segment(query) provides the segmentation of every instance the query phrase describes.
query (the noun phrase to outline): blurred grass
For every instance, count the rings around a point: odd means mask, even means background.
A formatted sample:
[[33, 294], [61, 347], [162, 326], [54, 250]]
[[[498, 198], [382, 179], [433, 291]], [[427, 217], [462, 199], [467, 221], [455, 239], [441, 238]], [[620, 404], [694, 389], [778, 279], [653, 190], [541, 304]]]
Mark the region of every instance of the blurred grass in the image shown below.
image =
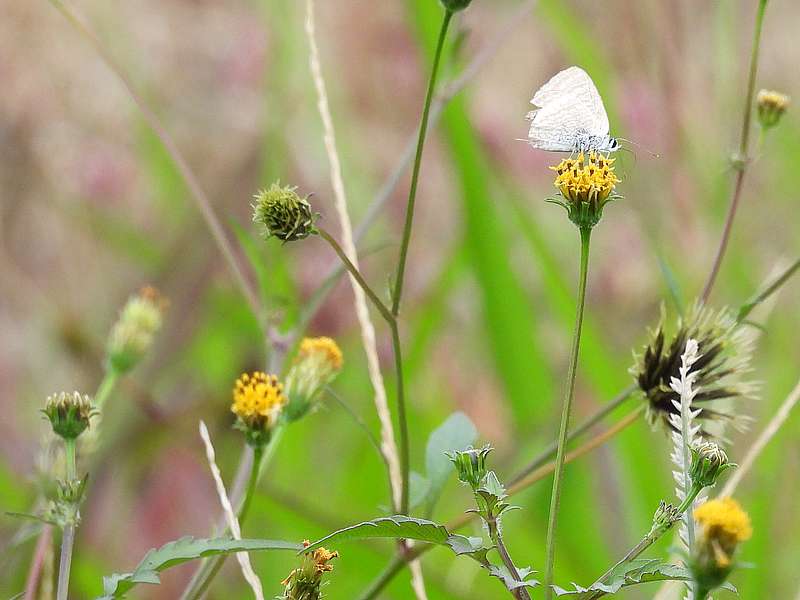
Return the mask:
[[[437, 369], [440, 335], [464, 344], [454, 352], [483, 366], [482, 376], [498, 384], [511, 415], [512, 452], [520, 463], [552, 439], [560, 400], [564, 356], [553, 335], [566, 339], [572, 326], [577, 243], [569, 223], [552, 228], [540, 199], [550, 190], [522, 188], [511, 168], [493, 157], [485, 135], [475, 125], [469, 91], [450, 104], [436, 133], [444, 143], [464, 229], [446, 248], [431, 285], [408, 310], [407, 342], [408, 376], [415, 393], [411, 408], [414, 465], [422, 467], [422, 445], [428, 433], [464, 400]], [[192, 325], [181, 312], [169, 314], [178, 329], [166, 352], [135, 377], [157, 391], [158, 398], [177, 398], [175, 390], [190, 389], [203, 400], [182, 422], [169, 424], [133, 443], [112, 483], [131, 492], [127, 503], [104, 515], [96, 531], [82, 530], [74, 578], [76, 598], [90, 598], [99, 591], [103, 575], [128, 568], [141, 557], [129, 556], [125, 564], [102, 550], [103, 538], [135, 526], [136, 491], [160, 453], [189, 448], [200, 480], [207, 475], [194, 431], [198, 415], [218, 425], [213, 432], [229, 479], [240, 447], [225, 418], [231, 381], [242, 369], [261, 367], [265, 356], [253, 320], [235, 292], [215, 281], [190, 301]], [[388, 501], [382, 465], [350, 418], [333, 403], [287, 435], [264, 487], [276, 491], [258, 498], [245, 533], [267, 537], [316, 538], [337, 527], [379, 514]], [[646, 529], [658, 500], [671, 492], [666, 439], [641, 424], [624, 432], [610, 447], [568, 468], [557, 580], [586, 582]], [[795, 417], [767, 450], [739, 494], [754, 521], [756, 535], [744, 548], [742, 559], [757, 565], [734, 576], [742, 598], [791, 597], [796, 591], [795, 565], [800, 556], [800, 523], [796, 511], [799, 425]], [[800, 161], [800, 122], [793, 116], [768, 139], [763, 161], [756, 162], [715, 300], [733, 305], [748, 297], [767, 274], [775, 253], [800, 254], [800, 246], [777, 248], [764, 238], [764, 221], [796, 228], [794, 169]], [[265, 126], [262, 144], [259, 182], [294, 176], [296, 146], [284, 124], [307, 114], [309, 135], [319, 134], [311, 96], [305, 93], [307, 67], [298, 4], [272, 0], [259, 5], [276, 59], [263, 85]], [[113, 211], [97, 210], [82, 214], [89, 235], [131, 261], [138, 276], [173, 275], [169, 252], [194, 219], [183, 188], [162, 150], [147, 131], [137, 130], [136, 157], [145, 174], [164, 237], [153, 240]], [[626, 385], [629, 349], [644, 342], [644, 326], [655, 324], [657, 298], [640, 299], [636, 315], [606, 303], [590, 304], [581, 357], [579, 410], [586, 414]], [[621, 122], [616, 71], [619, 61], [602, 50], [610, 43], [589, 25], [575, 3], [541, 0], [536, 14], [545, 35], [529, 44], [589, 69], [604, 96], [612, 122]], [[751, 407], [759, 429], [800, 376], [796, 338], [797, 282], [771, 314], [758, 352], [757, 377], [766, 382], [762, 402]], [[698, 223], [685, 225], [708, 230], [713, 243], [724, 216], [730, 183], [724, 152], [734, 146], [731, 139], [686, 138], [686, 172], [700, 194], [695, 200]], [[249, 243], [246, 252], [257, 269], [260, 289], [273, 311], [294, 322], [301, 292], [293, 274], [303, 256], [295, 248]], [[549, 484], [547, 479], [515, 499], [524, 509], [508, 516], [509, 544], [521, 563], [541, 566]], [[659, 250], [688, 300], [701, 282], [710, 258], [688, 256], [658, 215], [645, 225], [649, 254], [640, 259], [655, 266]], [[389, 559], [392, 545], [344, 545], [328, 595], [333, 599], [355, 597]], [[431, 600], [458, 597], [480, 599], [499, 595], [499, 584], [476, 573], [473, 584], [457, 586], [453, 573], [469, 573], [471, 567], [455, 563], [445, 552], [435, 551], [423, 561]], [[351, 132], [359, 115], [340, 81], [333, 91], [348, 182], [357, 179], [352, 195], [355, 213], [363, 209], [370, 178], [359, 171], [366, 143]], [[337, 386], [344, 398], [377, 430], [358, 337], [351, 328], [340, 335], [349, 365]], [[739, 34], [750, 25], [727, 5], [719, 5], [714, 23], [714, 62], [720, 73], [738, 74]], [[415, 32], [424, 72], [442, 13], [433, 0], [412, 0], [405, 9], [409, 28]], [[0, 467], [0, 502], [4, 509], [25, 510], [31, 496], [30, 481], [19, 477], [11, 458], [4, 457]], [[632, 173], [629, 199], [609, 210], [636, 212], [636, 204], [647, 202], [648, 210], [673, 211], [668, 189], [640, 189]], [[453, 339], [453, 328], [465, 325], [452, 312], [453, 302], [474, 284], [478, 292], [479, 318]], [[253, 560], [269, 591], [294, 567], [291, 558], [259, 556]], [[717, 117], [735, 131], [741, 109], [734, 84], [721, 75], [715, 103], [733, 108]], [[451, 482], [435, 517], [444, 521], [468, 506], [467, 494]], [[234, 566], [229, 566], [211, 598], [248, 597]], [[389, 589], [388, 598], [409, 598], [408, 575], [403, 573]], [[2, 592], [21, 589], [22, 569], [2, 578]], [[185, 533], [207, 534], [206, 526], [194, 531], [162, 531], [154, 546]], [[143, 422], [127, 410], [120, 428]], [[596, 234], [606, 249], [612, 229], [600, 228]], [[740, 458], [747, 438], [737, 437], [732, 454]], [[655, 587], [629, 593], [629, 597], [651, 597]], [[324, 316], [315, 322], [315, 332], [323, 333], [328, 322]], [[178, 576], [169, 574], [164, 589], [174, 590]], [[173, 498], [176, 506], [193, 504], [194, 497]], [[162, 597], [155, 588], [142, 592], [142, 597]], [[755, 185], [769, 185], [770, 194], [757, 194]], [[603, 284], [597, 270], [589, 289]], [[656, 550], [666, 552], [671, 541], [665, 539]], [[330, 57], [325, 69], [335, 73], [336, 65]], [[420, 202], [435, 202], [423, 189]], [[322, 164], [311, 151], [308, 163]], [[598, 254], [597, 264], [614, 259]], [[543, 77], [532, 72], [531, 86]], [[104, 329], [92, 320], [91, 331]]]

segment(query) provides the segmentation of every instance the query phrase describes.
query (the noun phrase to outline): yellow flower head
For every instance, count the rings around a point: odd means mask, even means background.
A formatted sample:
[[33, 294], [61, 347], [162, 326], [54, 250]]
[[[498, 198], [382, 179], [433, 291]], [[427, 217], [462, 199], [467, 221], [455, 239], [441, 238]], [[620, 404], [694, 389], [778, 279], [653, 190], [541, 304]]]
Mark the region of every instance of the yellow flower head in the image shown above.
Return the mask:
[[565, 159], [551, 169], [557, 173], [554, 183], [560, 194], [560, 198], [552, 198], [547, 200], [564, 207], [570, 219], [583, 231], [588, 231], [599, 222], [606, 204], [617, 197], [614, 193], [615, 186], [619, 181], [615, 173], [614, 161], [617, 160], [591, 150], [587, 157], [582, 151], [576, 158]]
[[581, 152], [576, 159], [570, 158], [562, 160], [557, 166], [550, 168], [558, 173], [554, 184], [564, 198], [572, 203], [603, 202], [610, 196], [619, 180], [615, 174], [614, 159], [592, 151], [587, 157]]
[[286, 401], [283, 391], [283, 387], [275, 375], [269, 375], [262, 372], [255, 372], [251, 374], [244, 373], [237, 380], [233, 390], [233, 403], [231, 407], [232, 411], [249, 430], [267, 431], [273, 427]]
[[703, 527], [703, 534], [708, 538], [715, 539], [728, 543], [723, 545], [735, 544], [750, 538], [752, 534], [752, 528], [749, 516], [743, 511], [738, 502], [731, 498], [723, 498], [707, 501], [694, 511], [694, 518]]
[[320, 547], [313, 552], [312, 558], [314, 562], [317, 573], [321, 574], [325, 572], [333, 571], [333, 565], [329, 564], [331, 560], [338, 557], [339, 553], [336, 551], [331, 552], [323, 547]]
[[341, 369], [343, 364], [343, 355], [338, 345], [332, 338], [326, 337], [321, 337], [311, 338], [307, 337], [302, 340], [298, 354], [297, 361], [309, 358], [321, 357], [328, 366], [337, 371]]

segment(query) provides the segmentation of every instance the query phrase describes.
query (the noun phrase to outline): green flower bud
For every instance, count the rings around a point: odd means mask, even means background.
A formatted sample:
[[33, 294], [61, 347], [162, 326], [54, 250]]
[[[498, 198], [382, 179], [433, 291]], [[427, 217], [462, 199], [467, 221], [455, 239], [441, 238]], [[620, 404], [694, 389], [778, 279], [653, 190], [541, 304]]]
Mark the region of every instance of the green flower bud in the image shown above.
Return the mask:
[[282, 187], [279, 183], [274, 183], [266, 190], [260, 191], [255, 197], [256, 202], [253, 206], [253, 221], [261, 227], [264, 238], [275, 237], [285, 242], [300, 240], [316, 233], [314, 222], [317, 217], [307, 199], [302, 198], [296, 193], [297, 188], [289, 186]]
[[472, 0], [440, 0], [446, 9], [452, 12], [457, 12], [466, 8], [471, 4]]
[[302, 417], [317, 406], [320, 400], [321, 391], [334, 380], [341, 370], [343, 363], [343, 355], [337, 343], [329, 337], [308, 338], [302, 340], [298, 353], [285, 379], [285, 394], [288, 398], [284, 413], [287, 421], [294, 421]]
[[139, 293], [131, 297], [124, 306], [117, 321], [111, 331], [107, 346], [107, 359], [110, 367], [118, 373], [123, 374], [129, 371], [139, 363], [151, 346], [155, 335], [162, 326], [162, 317], [166, 302], [155, 288], [145, 286]]
[[469, 448], [463, 451], [447, 453], [448, 458], [452, 461], [455, 467], [459, 480], [464, 483], [469, 485], [473, 490], [477, 490], [482, 484], [487, 475], [486, 464], [486, 459], [488, 455], [493, 449], [491, 446], [487, 445], [479, 449]]
[[716, 443], [709, 441], [701, 441], [694, 444], [691, 449], [691, 455], [690, 478], [693, 484], [703, 487], [713, 486], [718, 478], [723, 472], [736, 466], [734, 463], [729, 462], [726, 454]]
[[98, 413], [92, 405], [91, 400], [88, 395], [83, 395], [76, 391], [72, 393], [63, 392], [49, 396], [46, 402], [46, 407], [42, 411], [51, 422], [54, 433], [65, 439], [75, 439], [89, 427], [91, 417]]
[[786, 111], [790, 103], [790, 97], [780, 92], [762, 89], [758, 92], [757, 99], [757, 112], [760, 125], [765, 129], [769, 129], [777, 125], [783, 115]]

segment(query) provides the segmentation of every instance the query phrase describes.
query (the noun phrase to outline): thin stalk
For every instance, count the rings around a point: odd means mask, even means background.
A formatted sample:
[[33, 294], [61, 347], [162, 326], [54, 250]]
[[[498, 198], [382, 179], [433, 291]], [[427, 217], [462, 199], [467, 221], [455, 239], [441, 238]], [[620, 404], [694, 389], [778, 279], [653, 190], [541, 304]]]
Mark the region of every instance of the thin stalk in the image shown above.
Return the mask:
[[[668, 527], [658, 527], [654, 525], [646, 535], [621, 559], [610, 568], [599, 578], [594, 583], [602, 583], [619, 567], [639, 557], [642, 553], [671, 529], [671, 525]], [[697, 496], [703, 489], [701, 486], [693, 485], [686, 497], [677, 508], [677, 513], [682, 516], [692, 504]], [[599, 597], [605, 594], [604, 592], [598, 592], [593, 598]]]
[[798, 259], [778, 276], [775, 280], [763, 290], [759, 292], [753, 297], [740, 307], [737, 317], [737, 322], [743, 322], [754, 308], [764, 301], [776, 291], [787, 281], [789, 280], [800, 267], [800, 259]]
[[63, 0], [51, 0], [51, 2], [75, 29], [80, 34], [86, 39], [106, 65], [120, 81], [134, 103], [140, 111], [145, 121], [159, 140], [185, 183], [203, 218], [242, 293], [260, 324], [264, 326], [264, 316], [254, 286], [247, 278], [241, 268], [237, 257], [221, 223], [215, 213], [208, 197], [176, 144], [154, 112], [137, 92], [133, 83], [119, 63], [111, 56], [97, 36], [75, 11], [68, 7]]
[[[604, 405], [579, 425], [569, 432], [566, 442], [570, 442], [579, 437], [598, 423], [629, 399], [638, 387], [634, 384], [626, 388], [610, 401]], [[510, 481], [510, 486], [522, 480], [528, 475], [546, 463], [552, 456], [556, 454], [558, 447], [558, 442], [554, 441], [544, 449], [535, 457], [516, 475]]]
[[408, 514], [410, 467], [409, 440], [405, 396], [405, 390], [402, 353], [402, 348], [396, 315], [385, 305], [371, 288], [358, 269], [350, 260], [334, 237], [324, 229], [317, 227], [318, 233], [329, 244], [339, 257], [343, 264], [378, 310], [390, 327], [392, 340], [396, 376], [401, 472], [402, 477], [400, 510], [401, 514]]
[[102, 409], [103, 405], [107, 401], [119, 380], [120, 375], [114, 368], [108, 367], [105, 372], [102, 380], [98, 387], [97, 391], [94, 398], [94, 405], [98, 410]]
[[390, 325], [396, 320], [395, 317], [368, 284], [358, 269], [348, 257], [339, 243], [331, 234], [321, 227], [317, 227], [317, 232], [332, 248], [348, 271], [355, 279], [359, 285], [386, 321]]
[[[435, 546], [428, 544], [414, 546], [403, 554], [396, 555], [381, 574], [359, 598], [359, 600], [374, 600], [388, 584], [404, 567], [406, 563], [416, 559]], [[594, 437], [567, 455], [564, 464], [568, 464], [587, 454], [612, 438], [638, 420], [644, 406], [640, 406], [623, 419], [608, 430]], [[551, 474], [555, 469], [555, 463], [552, 462], [544, 466], [509, 488], [507, 492], [509, 496], [515, 495]], [[478, 516], [474, 513], [467, 513], [445, 524], [448, 531], [455, 531], [466, 525]]]
[[[515, 581], [522, 582], [522, 579], [504, 543], [499, 527], [499, 524], [496, 519], [488, 523], [490, 536], [502, 561]], [[513, 596], [519, 600], [531, 600], [527, 587], [523, 586], [513, 590], [509, 590]]]
[[545, 599], [549, 600], [552, 596], [553, 570], [555, 559], [555, 538], [560, 500], [563, 471], [569, 422], [574, 394], [575, 383], [584, 311], [588, 273], [588, 268], [591, 228], [580, 228], [581, 248], [579, 284], [577, 307], [574, 333], [559, 433], [551, 498], [546, 546], [545, 587]]
[[428, 85], [421, 121], [407, 204], [406, 215], [392, 299], [392, 314], [398, 315], [401, 301], [408, 250], [411, 236], [418, 184], [422, 158], [433, 96], [443, 49], [448, 29], [454, 13], [446, 8], [440, 30], [431, 73]]
[[745, 174], [749, 161], [749, 144], [755, 86], [764, 16], [768, 0], [759, 0], [755, 23], [755, 28], [750, 60], [746, 97], [738, 154], [736, 158], [736, 179], [723, 231], [712, 267], [704, 287], [701, 297], [702, 302], [707, 302], [719, 272], [721, 265], [729, 240], [742, 193]]
[[[73, 517], [70, 522], [64, 528], [62, 537], [59, 570], [57, 588], [57, 600], [67, 600], [72, 556], [74, 544], [76, 525], [74, 521], [77, 516], [77, 506], [73, 506]], [[65, 459], [65, 478], [68, 483], [75, 482], [77, 469], [76, 458], [76, 439], [64, 439]]]

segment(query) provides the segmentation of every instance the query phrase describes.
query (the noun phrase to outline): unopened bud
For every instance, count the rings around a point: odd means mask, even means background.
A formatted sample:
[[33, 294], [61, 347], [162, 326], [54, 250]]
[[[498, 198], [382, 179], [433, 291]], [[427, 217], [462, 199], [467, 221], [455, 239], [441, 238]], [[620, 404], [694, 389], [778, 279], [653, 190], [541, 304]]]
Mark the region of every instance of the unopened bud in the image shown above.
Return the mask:
[[757, 99], [757, 111], [759, 122], [764, 129], [768, 129], [777, 125], [783, 115], [786, 111], [790, 103], [790, 97], [780, 92], [762, 89], [758, 92]]
[[47, 416], [55, 433], [65, 439], [75, 439], [89, 427], [91, 417], [97, 414], [88, 395], [83, 395], [76, 391], [72, 393], [63, 392], [49, 396], [42, 412]]
[[690, 477], [693, 484], [703, 487], [713, 486], [716, 482], [718, 478], [724, 471], [737, 467], [734, 463], [729, 462], [726, 454], [715, 442], [707, 441], [701, 441], [694, 444], [691, 449], [691, 456]]
[[477, 490], [482, 484], [487, 475], [486, 464], [487, 455], [494, 449], [488, 445], [479, 449], [471, 448], [461, 451], [447, 453], [448, 458], [453, 462], [460, 481], [469, 485], [473, 490]]

